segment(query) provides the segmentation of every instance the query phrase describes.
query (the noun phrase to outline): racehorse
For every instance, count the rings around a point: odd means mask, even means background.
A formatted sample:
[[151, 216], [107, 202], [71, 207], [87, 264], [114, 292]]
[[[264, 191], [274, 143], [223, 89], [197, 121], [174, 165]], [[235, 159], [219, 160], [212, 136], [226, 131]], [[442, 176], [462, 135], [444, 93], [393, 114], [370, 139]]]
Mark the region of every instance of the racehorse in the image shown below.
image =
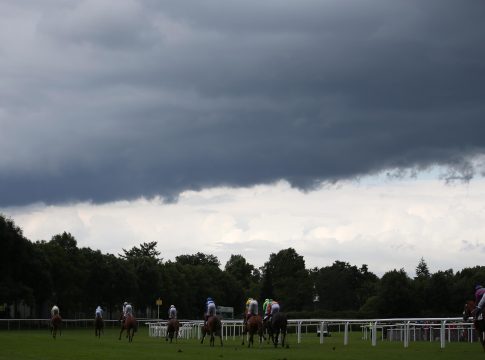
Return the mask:
[[121, 329], [119, 337], [119, 340], [121, 340], [121, 336], [124, 330], [126, 329], [129, 342], [132, 342], [134, 335], [134, 334], [138, 329], [138, 324], [136, 319], [134, 315], [130, 314], [127, 314], [123, 322], [122, 323]]
[[285, 313], [279, 312], [277, 312], [272, 315], [271, 324], [272, 333], [274, 333], [273, 342], [275, 347], [279, 346], [278, 345], [278, 341], [280, 333], [281, 333], [281, 344], [284, 348], [287, 329], [287, 317]]
[[[485, 342], [484, 338], [485, 328], [485, 321], [484, 317], [482, 312], [482, 314], [477, 315], [477, 317], [473, 319], [475, 329], [476, 329], [478, 337], [482, 346], [482, 347], [485, 352]], [[467, 321], [470, 316], [472, 316], [472, 311], [476, 308], [475, 301], [471, 300], [467, 301], [466, 301], [463, 312], [463, 321]]]
[[263, 336], [263, 326], [262, 319], [260, 315], [252, 315], [247, 321], [245, 329], [244, 329], [242, 345], [244, 345], [244, 337], [245, 337], [248, 332], [249, 334], [248, 346], [249, 348], [252, 344], [254, 347], [254, 334], [258, 333], [260, 341], [260, 345], [261, 344]]
[[97, 316], [96, 315], [94, 324], [95, 326], [95, 337], [96, 335], [99, 339], [102, 333], [104, 333], [104, 322], [102, 317], [101, 316]]
[[219, 317], [215, 315], [213, 315], [208, 318], [207, 323], [207, 324], [202, 327], [202, 335], [201, 344], [202, 344], [205, 338], [206, 334], [210, 334], [210, 346], [214, 346], [215, 341], [215, 337], [216, 335], [220, 337], [220, 342], [222, 347], [223, 345], [222, 334], [221, 335], [222, 329], [222, 325], [221, 321]]
[[50, 328], [52, 335], [55, 340], [57, 333], [58, 329], [59, 331], [59, 335], [61, 335], [61, 331], [62, 319], [60, 315], [58, 314], [54, 314], [51, 318]]
[[[273, 330], [271, 326], [271, 322], [270, 318], [267, 318], [263, 320], [263, 339], [266, 340], [267, 340], [268, 345], [270, 340], [273, 341]], [[268, 338], [265, 337], [264, 334], [268, 334]]]
[[166, 336], [166, 340], [167, 342], [170, 337], [170, 343], [172, 343], [172, 340], [175, 334], [175, 339], [177, 343], [178, 334], [180, 325], [177, 319], [170, 319], [167, 324], [167, 331]]

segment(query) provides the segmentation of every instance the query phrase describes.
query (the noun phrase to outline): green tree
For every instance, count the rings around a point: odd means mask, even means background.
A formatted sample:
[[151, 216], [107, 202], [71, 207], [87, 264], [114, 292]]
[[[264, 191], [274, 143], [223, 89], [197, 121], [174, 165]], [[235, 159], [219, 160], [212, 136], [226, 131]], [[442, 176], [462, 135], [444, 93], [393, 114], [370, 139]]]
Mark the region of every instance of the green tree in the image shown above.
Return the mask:
[[254, 266], [248, 263], [245, 258], [241, 255], [235, 255], [233, 254], [227, 262], [225, 266], [225, 272], [233, 276], [235, 280], [239, 282], [240, 286], [245, 289], [249, 288], [251, 284], [253, 271], [254, 271]]
[[176, 257], [176, 262], [182, 265], [199, 265], [203, 266], [207, 265], [210, 266], [219, 267], [220, 263], [217, 257], [210, 254], [206, 254], [199, 252], [191, 255], [186, 254], [184, 255], [180, 255]]
[[136, 304], [142, 312], [144, 316], [153, 316], [153, 313], [148, 313], [148, 310], [153, 308], [155, 301], [158, 297], [162, 287], [161, 264], [161, 259], [157, 258], [160, 254], [156, 249], [157, 242], [142, 243], [139, 247], [134, 246], [132, 249], [128, 250], [123, 249], [124, 254], [120, 256], [131, 264], [134, 270], [136, 276], [138, 287], [138, 292], [136, 298]]
[[[262, 290], [267, 291], [273, 288], [273, 297], [283, 305], [283, 309], [287, 311], [300, 311], [306, 309], [310, 309], [312, 305], [312, 282], [309, 273], [306, 269], [304, 259], [292, 248], [288, 248], [280, 251], [276, 254], [272, 253], [268, 262], [265, 263], [263, 271], [263, 284]], [[265, 280], [268, 284], [264, 284]]]
[[453, 271], [450, 269], [446, 271], [439, 271], [431, 275], [425, 295], [427, 308], [431, 310], [429, 315], [436, 316], [448, 316], [453, 315], [453, 312], [457, 310], [452, 302], [452, 296], [454, 276]]
[[399, 270], [393, 270], [385, 273], [382, 278], [380, 284], [378, 303], [379, 314], [382, 316], [391, 317], [407, 317], [415, 315], [417, 312], [417, 305], [415, 299], [416, 299], [411, 280], [407, 275], [403, 268]]

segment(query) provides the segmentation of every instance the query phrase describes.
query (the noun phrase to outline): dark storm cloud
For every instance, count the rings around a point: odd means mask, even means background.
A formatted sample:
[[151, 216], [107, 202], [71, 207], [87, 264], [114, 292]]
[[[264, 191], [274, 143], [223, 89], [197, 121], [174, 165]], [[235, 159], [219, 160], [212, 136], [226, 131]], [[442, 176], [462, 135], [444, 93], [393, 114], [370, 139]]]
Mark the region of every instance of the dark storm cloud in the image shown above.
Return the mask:
[[485, 49], [482, 45], [485, 9], [483, 1], [469, 1], [465, 4], [449, 1], [302, 1], [283, 4], [278, 1], [192, 1], [176, 2], [142, 1], [68, 1], [48, 1], [40, 8], [36, 2], [0, 4], [0, 154], [0, 206], [39, 202], [52, 203], [83, 200], [99, 202], [159, 195], [174, 199], [180, 191], [220, 185], [245, 186], [284, 179], [305, 190], [323, 181], [332, 181], [390, 170], [397, 174], [408, 169], [418, 171], [437, 164], [449, 167], [448, 179], [473, 177], [477, 172], [472, 160], [485, 151], [485, 87]]

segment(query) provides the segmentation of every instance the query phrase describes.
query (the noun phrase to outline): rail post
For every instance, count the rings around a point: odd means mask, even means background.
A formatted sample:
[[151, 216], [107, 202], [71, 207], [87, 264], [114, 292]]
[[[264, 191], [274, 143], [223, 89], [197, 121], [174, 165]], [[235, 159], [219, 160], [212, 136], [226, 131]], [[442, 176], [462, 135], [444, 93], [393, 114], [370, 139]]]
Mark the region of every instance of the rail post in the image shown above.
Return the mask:
[[445, 348], [446, 338], [446, 320], [442, 320], [441, 322], [440, 333], [440, 345], [441, 349], [443, 349]]
[[344, 345], [348, 345], [349, 339], [349, 322], [345, 322], [344, 331]]

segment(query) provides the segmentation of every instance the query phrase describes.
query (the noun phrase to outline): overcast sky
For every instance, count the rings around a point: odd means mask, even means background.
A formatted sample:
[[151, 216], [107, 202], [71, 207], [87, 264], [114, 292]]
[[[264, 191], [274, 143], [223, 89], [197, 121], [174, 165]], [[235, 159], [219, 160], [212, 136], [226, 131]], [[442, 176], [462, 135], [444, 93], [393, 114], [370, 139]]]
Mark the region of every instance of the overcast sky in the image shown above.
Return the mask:
[[157, 240], [166, 260], [182, 253], [212, 252], [224, 261], [234, 252], [261, 266], [271, 253], [292, 245], [304, 256], [308, 266], [326, 266], [339, 259], [366, 265], [373, 271], [404, 267], [411, 271], [423, 256], [435, 270], [477, 265], [484, 251], [485, 198], [485, 46], [485, 3], [481, 0], [456, 1], [436, 0], [368, 0], [230, 1], [78, 0], [0, 1], [0, 212], [13, 218], [31, 240], [46, 239], [61, 231], [72, 232], [79, 244], [116, 253], [145, 241]]

